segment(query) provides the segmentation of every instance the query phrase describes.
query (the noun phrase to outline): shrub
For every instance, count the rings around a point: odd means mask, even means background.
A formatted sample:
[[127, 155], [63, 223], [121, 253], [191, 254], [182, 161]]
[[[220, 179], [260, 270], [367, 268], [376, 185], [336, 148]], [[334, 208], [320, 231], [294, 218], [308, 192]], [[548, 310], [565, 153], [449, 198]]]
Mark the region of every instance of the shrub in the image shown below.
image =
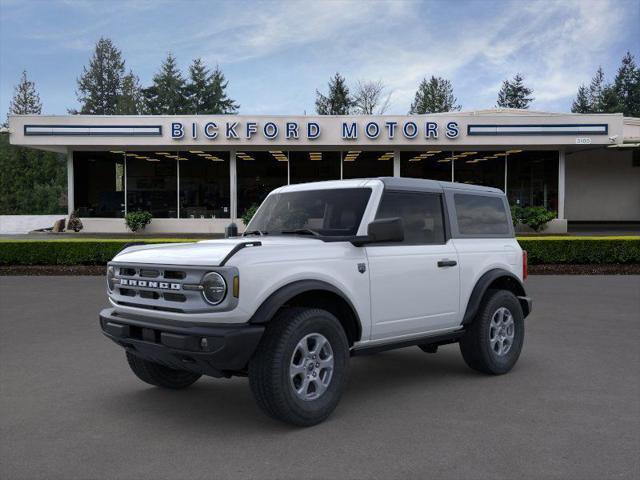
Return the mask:
[[254, 203], [248, 208], [245, 211], [241, 217], [241, 219], [245, 226], [249, 226], [248, 225], [255, 214], [259, 207], [259, 204]]
[[556, 212], [548, 210], [542, 206], [538, 206], [534, 207], [528, 207], [524, 209], [522, 222], [532, 228], [536, 232], [540, 231], [546, 224], [557, 216]]
[[83, 229], [83, 225], [78, 215], [78, 211], [74, 210], [71, 214], [68, 221], [67, 226], [67, 230], [73, 230], [74, 232], [78, 232]]
[[640, 263], [640, 237], [541, 237], [539, 238], [519, 238], [518, 240], [522, 248], [528, 252], [528, 259], [530, 264], [605, 264], [630, 263]]
[[150, 212], [146, 211], [137, 211], [133, 212], [129, 212], [125, 217], [125, 222], [127, 226], [132, 232], [136, 232], [145, 228], [152, 220], [152, 216]]

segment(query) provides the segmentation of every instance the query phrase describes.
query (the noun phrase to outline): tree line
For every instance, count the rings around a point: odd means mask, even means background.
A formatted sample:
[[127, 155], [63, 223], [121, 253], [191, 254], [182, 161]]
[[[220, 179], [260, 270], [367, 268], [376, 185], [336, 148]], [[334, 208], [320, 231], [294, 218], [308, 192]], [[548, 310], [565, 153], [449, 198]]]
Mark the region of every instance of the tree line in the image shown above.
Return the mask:
[[[149, 86], [143, 87], [135, 74], [127, 68], [121, 51], [107, 38], [101, 38], [96, 45], [90, 61], [77, 80], [77, 96], [80, 108], [68, 111], [74, 113], [103, 115], [122, 114], [236, 114], [241, 106], [227, 95], [228, 82], [218, 65], [211, 69], [200, 59], [193, 59], [186, 76], [178, 68], [176, 58], [171, 54], [167, 55]], [[64, 213], [66, 209], [66, 159], [62, 155], [9, 145], [8, 135], [0, 135], [0, 214], [27, 214]], [[625, 116], [640, 117], [640, 72], [633, 55], [627, 51], [612, 81], [608, 83], [603, 69], [599, 67], [590, 83], [579, 87], [571, 108], [573, 113], [602, 113], [623, 112]], [[386, 113], [392, 94], [382, 81], [359, 81], [350, 89], [345, 78], [337, 73], [329, 80], [327, 94], [316, 90], [315, 108], [319, 115], [376, 114]], [[425, 114], [461, 110], [450, 80], [433, 75], [420, 81], [408, 114]], [[497, 96], [496, 107], [526, 109], [533, 103], [533, 89], [526, 85], [523, 76], [517, 73], [512, 79], [504, 80]], [[35, 85], [23, 70], [9, 107], [9, 114], [42, 114], [42, 104]]]

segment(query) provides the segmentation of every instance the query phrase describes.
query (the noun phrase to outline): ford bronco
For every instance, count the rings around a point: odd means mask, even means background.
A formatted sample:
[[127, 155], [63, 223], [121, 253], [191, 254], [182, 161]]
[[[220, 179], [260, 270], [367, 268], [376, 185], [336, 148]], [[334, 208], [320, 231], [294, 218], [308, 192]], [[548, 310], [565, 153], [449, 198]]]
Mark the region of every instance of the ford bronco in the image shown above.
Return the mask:
[[125, 349], [127, 361], [135, 375], [148, 384], [171, 389], [187, 388], [203, 375], [215, 377], [247, 376], [257, 403], [268, 416], [304, 427], [322, 422], [334, 410], [346, 385], [350, 357], [414, 345], [432, 354], [442, 345], [458, 343], [465, 363], [474, 370], [498, 376], [511, 370], [520, 355], [524, 338], [524, 319], [533, 308], [522, 283], [527, 274], [527, 258], [515, 238], [505, 193], [493, 188], [408, 178], [381, 178], [322, 182], [285, 186], [269, 193], [241, 237], [185, 243], [129, 246], [116, 255], [107, 268], [107, 288], [111, 306], [100, 313], [102, 333]]

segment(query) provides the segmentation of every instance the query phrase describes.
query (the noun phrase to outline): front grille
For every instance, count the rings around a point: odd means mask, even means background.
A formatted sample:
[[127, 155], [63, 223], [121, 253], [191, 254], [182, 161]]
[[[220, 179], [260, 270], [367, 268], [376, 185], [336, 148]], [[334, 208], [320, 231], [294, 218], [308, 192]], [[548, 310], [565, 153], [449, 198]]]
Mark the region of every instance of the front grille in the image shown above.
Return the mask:
[[229, 285], [233, 285], [233, 276], [237, 274], [237, 269], [233, 267], [183, 267], [148, 264], [147, 265], [123, 264], [112, 262], [116, 272], [115, 285], [113, 291], [109, 293], [112, 300], [119, 305], [162, 311], [189, 313], [200, 313], [215, 310], [223, 310], [232, 308], [238, 303], [229, 290], [225, 299], [220, 305], [213, 307], [205, 301], [200, 290], [183, 288], [183, 285], [199, 285], [205, 273], [215, 270], [222, 274]]

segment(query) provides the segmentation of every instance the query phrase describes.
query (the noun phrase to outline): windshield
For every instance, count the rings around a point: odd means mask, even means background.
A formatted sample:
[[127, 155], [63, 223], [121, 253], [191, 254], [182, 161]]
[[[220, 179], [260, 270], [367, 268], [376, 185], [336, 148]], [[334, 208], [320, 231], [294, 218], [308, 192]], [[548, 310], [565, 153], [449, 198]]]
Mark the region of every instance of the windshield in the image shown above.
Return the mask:
[[355, 236], [371, 193], [371, 188], [345, 188], [343, 189], [329, 189], [280, 193], [271, 195], [266, 199], [246, 229], [245, 235], [256, 234], [302, 234], [326, 236]]

